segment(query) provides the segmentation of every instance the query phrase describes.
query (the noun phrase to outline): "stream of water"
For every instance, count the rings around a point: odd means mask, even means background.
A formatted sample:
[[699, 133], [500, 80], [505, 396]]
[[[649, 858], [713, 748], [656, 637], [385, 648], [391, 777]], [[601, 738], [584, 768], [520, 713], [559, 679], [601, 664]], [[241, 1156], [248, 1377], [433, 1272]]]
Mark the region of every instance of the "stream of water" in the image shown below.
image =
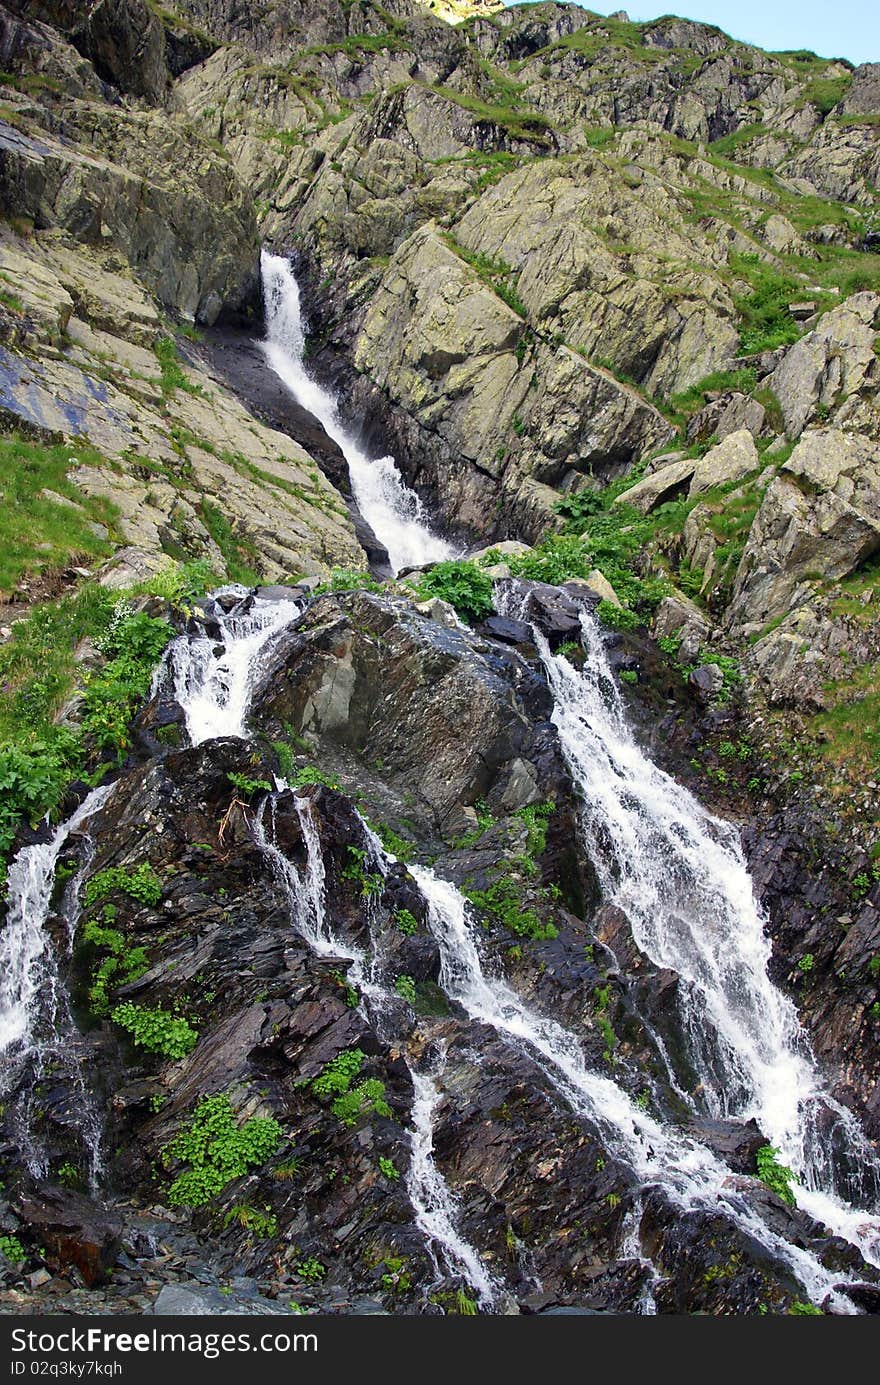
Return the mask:
[[387, 551], [393, 571], [454, 557], [454, 547], [434, 532], [419, 496], [407, 486], [392, 456], [370, 457], [340, 416], [336, 399], [310, 376], [304, 362], [306, 338], [298, 286], [288, 259], [263, 251], [262, 272], [266, 317], [266, 339], [261, 343], [267, 362], [299, 404], [319, 421], [330, 438], [340, 447], [348, 466], [353, 495], [361, 513]]

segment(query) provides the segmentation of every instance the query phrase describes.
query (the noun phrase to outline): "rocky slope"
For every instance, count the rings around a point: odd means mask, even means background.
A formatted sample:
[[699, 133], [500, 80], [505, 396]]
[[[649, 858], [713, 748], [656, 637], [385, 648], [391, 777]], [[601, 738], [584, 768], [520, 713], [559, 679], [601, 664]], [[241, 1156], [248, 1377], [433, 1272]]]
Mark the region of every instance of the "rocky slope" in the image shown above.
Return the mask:
[[[555, 2], [507, 9], [492, 3], [179, 1], [0, 5], [0, 423], [16, 441], [15, 467], [42, 475], [45, 456], [64, 449], [55, 482], [41, 482], [18, 527], [30, 536], [2, 594], [8, 697], [21, 699], [13, 617], [108, 560], [101, 582], [122, 587], [201, 559], [220, 579], [351, 586], [382, 546], [355, 514], [343, 456], [314, 420], [261, 378], [259, 243], [293, 256], [311, 328], [309, 362], [377, 451], [393, 450], [406, 479], [461, 546], [513, 545], [487, 571], [564, 582], [573, 577], [601, 595], [630, 716], [656, 759], [741, 827], [773, 941], [772, 976], [793, 999], [836, 1096], [877, 1140], [879, 885], [876, 556], [880, 552], [880, 259], [877, 256], [879, 66], [764, 52], [673, 17], [637, 25]], [[410, 1177], [419, 1073], [446, 1053], [434, 1130], [436, 1158], [460, 1208], [460, 1232], [502, 1287], [497, 1304], [528, 1313], [561, 1307], [634, 1312], [650, 1290], [661, 1312], [788, 1312], [804, 1289], [780, 1256], [723, 1209], [681, 1216], [660, 1186], [644, 1196], [604, 1132], [572, 1116], [543, 1072], [442, 991], [439, 950], [408, 860], [485, 897], [511, 871], [532, 938], [509, 932], [509, 910], [485, 913], [487, 956], [522, 997], [577, 1029], [590, 1064], [677, 1129], [687, 1125], [664, 1054], [681, 1048], [675, 973], [651, 966], [623, 914], [600, 903], [595, 864], [579, 846], [577, 802], [554, 725], [546, 681], [527, 629], [500, 618], [464, 633], [447, 606], [417, 608], [410, 588], [323, 595], [284, 633], [256, 691], [250, 738], [187, 748], [180, 708], [163, 692], [141, 710], [93, 826], [88, 876], [150, 864], [160, 895], [146, 901], [119, 889], [81, 912], [68, 966], [83, 1069], [95, 1074], [92, 1095], [102, 1113], [111, 1207], [91, 1202], [82, 1138], [65, 1074], [49, 1070], [36, 1091], [25, 1084], [4, 1111], [4, 1157], [13, 1165], [23, 1123], [47, 1152], [48, 1183], [13, 1172], [0, 1230], [45, 1247], [50, 1283], [9, 1274], [3, 1302], [29, 1311], [120, 1303], [142, 1312], [182, 1283], [219, 1312], [221, 1287], [248, 1311], [281, 1311], [290, 1299], [322, 1311], [471, 1311], [473, 1279], [446, 1266], [439, 1277], [413, 1215]], [[809, 1249], [830, 1272], [870, 1279], [859, 1306], [876, 1306], [875, 1274], [848, 1248], [754, 1178], [762, 1132], [731, 1122], [702, 1121], [699, 1136], [730, 1169], [730, 1183], [787, 1244]], [[220, 1200], [174, 1201], [185, 1162], [170, 1149], [206, 1097], [228, 1099], [237, 1126], [279, 1122], [271, 1153], [239, 1168]], [[315, 953], [291, 925], [291, 897], [262, 837], [304, 869], [314, 848], [302, 816], [305, 801], [326, 862], [329, 909], [342, 955]], [[101, 966], [145, 951], [112, 998], [176, 1016], [200, 1038], [175, 1058], [129, 1043], [93, 995]], [[340, 1054], [357, 1051], [377, 1101], [352, 1126], [312, 1084]], [[350, 948], [372, 949], [380, 981], [396, 998], [382, 1019], [353, 1003]], [[582, 584], [548, 599], [555, 643], [578, 634], [569, 604], [586, 600]], [[370, 843], [359, 813], [382, 825], [398, 861], [386, 874], [368, 870]], [[219, 640], [216, 610], [140, 605]], [[75, 723], [88, 676], [44, 696], [52, 716]], [[73, 837], [62, 859], [65, 875], [86, 860], [85, 838]], [[76, 668], [101, 668], [107, 651], [82, 641]], [[302, 778], [268, 804], [274, 773]], [[528, 812], [552, 804], [544, 836]]]

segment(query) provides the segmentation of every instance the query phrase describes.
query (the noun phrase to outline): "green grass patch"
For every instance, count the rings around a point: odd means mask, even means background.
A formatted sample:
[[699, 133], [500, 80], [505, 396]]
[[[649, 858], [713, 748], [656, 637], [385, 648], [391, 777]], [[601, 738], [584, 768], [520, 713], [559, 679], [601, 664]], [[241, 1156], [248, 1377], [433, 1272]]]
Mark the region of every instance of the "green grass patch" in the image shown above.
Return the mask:
[[[14, 436], [0, 438], [0, 593], [10, 593], [27, 574], [66, 567], [73, 563], [87, 565], [92, 559], [110, 556], [119, 537], [117, 508], [105, 498], [86, 497], [66, 475], [74, 464], [106, 465], [105, 459], [88, 445], [46, 445]], [[98, 523], [109, 532], [105, 538], [92, 527]]]
[[254, 564], [259, 561], [259, 551], [254, 541], [248, 534], [236, 531], [223, 511], [212, 502], [203, 499], [199, 507], [200, 515], [206, 528], [222, 554], [230, 580], [250, 587], [258, 585], [263, 578]]
[[552, 122], [545, 116], [536, 111], [511, 105], [488, 103], [444, 85], [436, 84], [428, 88], [473, 115], [478, 122], [491, 124], [502, 129], [512, 138], [545, 147], [552, 147], [554, 143], [552, 136]]
[[443, 239], [449, 248], [475, 270], [483, 282], [493, 289], [498, 296], [521, 317], [527, 317], [527, 309], [516, 293], [515, 288], [518, 272], [503, 261], [498, 260], [479, 252], [473, 252], [461, 244], [450, 234], [444, 234]]
[[714, 153], [724, 156], [735, 154], [739, 147], [766, 133], [766, 127], [761, 123], [754, 123], [745, 126], [712, 142], [710, 147]]

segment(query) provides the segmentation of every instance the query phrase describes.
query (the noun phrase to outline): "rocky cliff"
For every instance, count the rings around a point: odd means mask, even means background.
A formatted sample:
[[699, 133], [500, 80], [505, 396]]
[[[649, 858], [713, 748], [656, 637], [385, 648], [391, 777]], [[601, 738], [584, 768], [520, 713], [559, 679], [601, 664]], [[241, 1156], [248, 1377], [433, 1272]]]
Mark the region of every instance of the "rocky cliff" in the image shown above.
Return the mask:
[[[11, 793], [0, 844], [12, 856], [46, 808], [67, 819], [94, 783], [114, 788], [64, 843], [46, 926], [70, 1003], [67, 1033], [88, 1100], [57, 1055], [15, 1071], [2, 1120], [8, 1191], [0, 1228], [32, 1259], [30, 1283], [6, 1270], [8, 1305], [150, 1309], [160, 1289], [221, 1309], [220, 1286], [242, 1311], [523, 1311], [800, 1312], [807, 1297], [837, 1312], [836, 1277], [855, 1283], [849, 1307], [877, 1309], [874, 1259], [794, 1205], [785, 1176], [756, 1179], [768, 1132], [702, 1097], [686, 1019], [692, 977], [651, 955], [583, 837], [583, 812], [538, 636], [583, 665], [581, 610], [605, 620], [612, 676], [641, 746], [699, 798], [738, 824], [772, 944], [768, 973], [799, 1016], [839, 1113], [825, 1134], [857, 1204], [848, 1121], [876, 1148], [880, 957], [877, 556], [880, 552], [879, 65], [754, 49], [703, 23], [606, 19], [574, 5], [343, 0], [8, 3], [0, 6], [0, 483], [10, 502], [0, 574], [0, 763]], [[723, 1191], [712, 1205], [647, 1172], [536, 1056], [461, 998], [425, 884], [426, 867], [469, 895], [490, 979], [577, 1034], [587, 1067], [617, 1084], [627, 1103], [704, 1152]], [[332, 391], [372, 457], [390, 452], [425, 512], [471, 563], [390, 583], [381, 539], [363, 523], [340, 447], [264, 368], [260, 245], [291, 257], [306, 304], [308, 369]], [[164, 640], [181, 631], [222, 659], [232, 628], [204, 590], [229, 579], [298, 606], [251, 682], [245, 733], [195, 743], [181, 688], [149, 677]], [[438, 1254], [417, 1212], [437, 1172], [454, 1208], [458, 1250]], [[237, 1150], [225, 1182], [195, 1157], [204, 1125]], [[100, 1114], [104, 1172], [87, 1164], [84, 1109]], [[152, 1014], [165, 1035], [151, 1047], [142, 1024]]]

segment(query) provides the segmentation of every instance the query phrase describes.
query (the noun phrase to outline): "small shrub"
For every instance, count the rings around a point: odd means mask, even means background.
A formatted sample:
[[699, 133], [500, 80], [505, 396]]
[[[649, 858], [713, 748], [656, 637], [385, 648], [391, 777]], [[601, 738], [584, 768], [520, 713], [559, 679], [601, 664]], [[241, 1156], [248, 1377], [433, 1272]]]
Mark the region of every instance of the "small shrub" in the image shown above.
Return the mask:
[[803, 973], [808, 973], [813, 970], [815, 962], [814, 954], [808, 952], [800, 958], [797, 965], [799, 970]]
[[628, 607], [615, 605], [612, 601], [603, 600], [598, 603], [596, 612], [598, 617], [606, 627], [620, 631], [630, 631], [644, 624], [644, 618]]
[[368, 1078], [353, 1086], [354, 1079], [359, 1076], [366, 1055], [358, 1048], [337, 1055], [311, 1083], [311, 1089], [314, 1095], [320, 1098], [332, 1098], [331, 1109], [344, 1126], [353, 1126], [362, 1114], [373, 1114], [389, 1117], [393, 1114], [385, 1099], [385, 1086], [380, 1080]]
[[523, 908], [517, 885], [509, 877], [494, 882], [484, 890], [468, 892], [467, 897], [474, 906], [517, 935], [537, 941], [551, 940], [559, 935], [554, 923], [542, 921], [533, 908]]
[[448, 602], [462, 619], [472, 623], [488, 617], [493, 610], [492, 581], [476, 564], [463, 560], [449, 560], [438, 564], [420, 579], [419, 594], [422, 599], [438, 598]]
[[380, 1170], [385, 1177], [392, 1181], [399, 1180], [400, 1174], [393, 1161], [389, 1158], [385, 1156], [380, 1156], [378, 1161]]
[[410, 910], [403, 908], [397, 910], [394, 915], [394, 922], [401, 933], [407, 936], [413, 936], [417, 931], [419, 926], [418, 921]]
[[26, 1258], [26, 1253], [20, 1241], [16, 1236], [10, 1234], [0, 1235], [0, 1252], [11, 1264], [21, 1264]]
[[415, 983], [411, 975], [405, 974], [401, 974], [396, 978], [395, 985], [395, 992], [406, 1001], [409, 1005], [414, 1006], [416, 1002], [416, 994]]
[[291, 785], [297, 788], [306, 787], [310, 785], [320, 784], [337, 792], [342, 792], [340, 782], [314, 765], [307, 765], [297, 771]]
[[91, 1011], [98, 1016], [104, 1016], [109, 1010], [108, 992], [112, 984], [114, 988], [136, 979], [146, 971], [149, 964], [146, 949], [141, 946], [132, 946], [119, 930], [106, 926], [113, 916], [112, 905], [104, 905], [104, 923], [93, 920], [87, 921], [83, 929], [83, 943], [105, 954], [93, 967], [88, 995]]
[[262, 779], [254, 779], [237, 772], [227, 772], [227, 779], [239, 795], [249, 799], [259, 792], [272, 792], [272, 785], [269, 781]]

